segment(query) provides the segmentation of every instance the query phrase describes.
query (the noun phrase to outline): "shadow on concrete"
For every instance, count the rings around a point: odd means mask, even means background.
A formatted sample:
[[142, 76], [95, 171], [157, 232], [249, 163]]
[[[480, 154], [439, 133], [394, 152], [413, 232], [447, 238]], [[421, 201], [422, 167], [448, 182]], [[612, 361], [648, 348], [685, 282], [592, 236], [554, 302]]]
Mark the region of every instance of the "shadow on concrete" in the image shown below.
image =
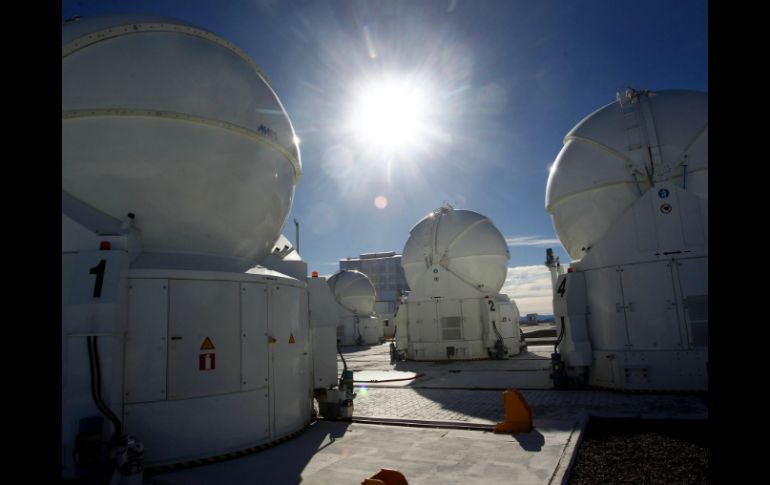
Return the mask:
[[199, 466], [184, 470], [164, 473], [145, 478], [143, 483], [147, 485], [202, 485], [215, 483], [219, 485], [241, 485], [249, 483], [278, 483], [287, 484], [300, 483], [302, 479], [302, 472], [316, 453], [330, 445], [334, 444], [335, 440], [344, 436], [350, 424], [349, 422], [316, 421], [301, 434], [282, 444], [246, 456], [217, 463]]
[[531, 452], [540, 452], [545, 443], [545, 436], [536, 429], [528, 433], [519, 433], [510, 435], [517, 441], [524, 450]]
[[[397, 379], [387, 383], [387, 377], [378, 376], [376, 381], [356, 380], [358, 387], [369, 387], [373, 389], [380, 387], [411, 389], [425, 400], [418, 400], [394, 393], [396, 401], [377, 404], [384, 410], [382, 415], [367, 415], [367, 417], [394, 417], [421, 420], [450, 421], [492, 424], [502, 421], [504, 415], [502, 393], [506, 389], [552, 389], [550, 377], [550, 358], [530, 352], [524, 352], [508, 359], [492, 360], [401, 361], [390, 364], [390, 351], [387, 344], [368, 352], [356, 353], [357, 347], [349, 347], [341, 349], [350, 368], [378, 372], [399, 371], [395, 374], [410, 372], [419, 376], [411, 380]], [[342, 368], [338, 358], [338, 371]]]

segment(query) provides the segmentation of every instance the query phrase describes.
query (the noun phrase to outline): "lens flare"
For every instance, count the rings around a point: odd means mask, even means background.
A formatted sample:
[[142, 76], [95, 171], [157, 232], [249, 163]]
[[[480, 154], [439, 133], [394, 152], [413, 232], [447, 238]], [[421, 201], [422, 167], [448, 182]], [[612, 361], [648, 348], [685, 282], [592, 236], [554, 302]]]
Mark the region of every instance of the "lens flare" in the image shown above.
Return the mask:
[[385, 196], [379, 195], [381, 196], [377, 196], [374, 200], [374, 206], [379, 209], [385, 209], [388, 205], [388, 200]]

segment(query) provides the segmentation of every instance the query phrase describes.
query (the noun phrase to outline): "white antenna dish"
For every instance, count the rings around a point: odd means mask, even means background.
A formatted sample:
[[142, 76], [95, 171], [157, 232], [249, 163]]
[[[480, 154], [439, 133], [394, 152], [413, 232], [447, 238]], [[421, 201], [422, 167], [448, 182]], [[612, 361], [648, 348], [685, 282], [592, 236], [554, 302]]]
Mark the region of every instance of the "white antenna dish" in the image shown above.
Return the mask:
[[403, 251], [402, 264], [408, 284], [414, 293], [421, 293], [420, 288], [434, 280], [443, 269], [465, 283], [464, 287], [442, 288], [442, 296], [462, 296], [446, 293], [459, 292], [469, 292], [474, 296], [480, 294], [497, 294], [506, 280], [509, 251], [504, 238], [488, 217], [469, 210], [454, 210], [450, 207], [443, 207], [433, 211], [415, 225], [412, 229]]
[[354, 270], [340, 270], [329, 278], [328, 284], [338, 303], [348, 310], [360, 316], [373, 315], [376, 298], [376, 291], [368, 276], [361, 272]]
[[656, 184], [668, 181], [704, 199], [708, 199], [708, 93], [692, 91], [641, 92], [630, 89], [619, 95], [617, 100], [590, 114], [566, 135], [563, 147], [552, 167], [546, 190], [546, 209], [550, 213], [557, 236], [573, 259], [580, 259], [593, 244], [598, 241], [619, 217]]
[[177, 267], [245, 271], [269, 254], [285, 224], [301, 174], [300, 156], [291, 122], [273, 90], [255, 63], [240, 49], [212, 33], [179, 21], [134, 15], [87, 18], [65, 23], [62, 28], [62, 189], [67, 195], [120, 221], [129, 213], [135, 214], [135, 225], [141, 232], [144, 252], [134, 266]]

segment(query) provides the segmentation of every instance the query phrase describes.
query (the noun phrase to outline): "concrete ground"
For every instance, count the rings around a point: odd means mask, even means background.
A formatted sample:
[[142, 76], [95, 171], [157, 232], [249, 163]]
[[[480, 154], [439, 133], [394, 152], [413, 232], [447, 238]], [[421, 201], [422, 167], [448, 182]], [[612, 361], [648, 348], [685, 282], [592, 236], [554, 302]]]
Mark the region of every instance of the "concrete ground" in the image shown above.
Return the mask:
[[[693, 395], [630, 394], [607, 391], [554, 391], [549, 380], [551, 346], [530, 346], [528, 351], [512, 358], [498, 361], [432, 362], [389, 362], [389, 343], [375, 346], [342, 348], [348, 368], [354, 370], [356, 393], [353, 422], [317, 421], [297, 437], [264, 451], [241, 458], [145, 478], [145, 483], [158, 485], [215, 483], [220, 484], [358, 484], [384, 467], [402, 471], [410, 484], [460, 483], [467, 484], [495, 483], [502, 480], [528, 484], [563, 484], [589, 416], [706, 419], [709, 411], [701, 399]], [[503, 419], [502, 389], [518, 388], [532, 410], [534, 430], [528, 433], [494, 434], [487, 430], [458, 428], [487, 428]], [[399, 421], [413, 426], [366, 424], [355, 420]]]

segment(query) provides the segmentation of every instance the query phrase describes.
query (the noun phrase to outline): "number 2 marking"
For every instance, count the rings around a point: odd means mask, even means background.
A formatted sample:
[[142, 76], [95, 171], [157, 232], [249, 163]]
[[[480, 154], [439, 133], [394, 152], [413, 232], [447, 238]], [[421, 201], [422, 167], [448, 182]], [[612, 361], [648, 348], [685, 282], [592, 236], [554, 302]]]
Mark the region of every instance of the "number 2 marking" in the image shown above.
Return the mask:
[[491, 300], [488, 301], [490, 307], [490, 311], [493, 311], [494, 313], [495, 309], [494, 302]]

